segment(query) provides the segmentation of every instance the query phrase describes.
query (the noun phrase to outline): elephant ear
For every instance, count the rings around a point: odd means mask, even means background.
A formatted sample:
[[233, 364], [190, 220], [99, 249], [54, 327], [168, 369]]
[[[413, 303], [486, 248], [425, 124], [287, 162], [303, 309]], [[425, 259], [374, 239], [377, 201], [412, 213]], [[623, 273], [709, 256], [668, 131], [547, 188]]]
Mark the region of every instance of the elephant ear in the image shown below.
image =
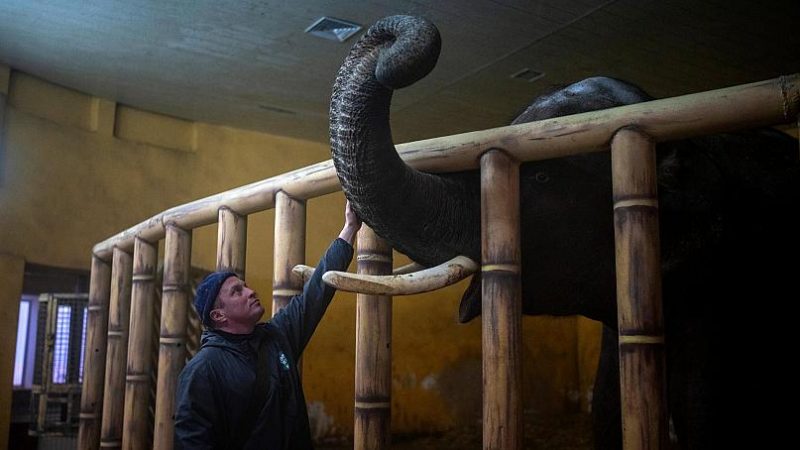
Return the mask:
[[480, 272], [476, 272], [472, 277], [472, 279], [468, 287], [464, 293], [461, 300], [459, 310], [459, 323], [466, 323], [470, 321], [481, 314], [482, 300], [481, 295], [482, 291], [481, 274]]

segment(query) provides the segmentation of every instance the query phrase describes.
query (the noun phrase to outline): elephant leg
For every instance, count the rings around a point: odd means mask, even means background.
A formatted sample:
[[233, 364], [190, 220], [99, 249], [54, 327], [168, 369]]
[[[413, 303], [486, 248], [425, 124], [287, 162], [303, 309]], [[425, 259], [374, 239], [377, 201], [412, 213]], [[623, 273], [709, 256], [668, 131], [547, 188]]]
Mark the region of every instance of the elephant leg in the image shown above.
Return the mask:
[[678, 327], [669, 328], [667, 334], [667, 358], [669, 411], [675, 435], [670, 437], [677, 439], [678, 449], [694, 449], [713, 448], [714, 427], [712, 421], [715, 415], [714, 409], [717, 395], [714, 381], [717, 363], [712, 352], [714, 333], [708, 327], [708, 322], [691, 316], [680, 317], [680, 323]]
[[603, 329], [600, 356], [592, 398], [592, 417], [595, 448], [607, 450], [622, 448], [622, 436], [619, 375], [618, 337], [615, 329], [604, 325]]
[[796, 372], [786, 370], [785, 359], [774, 355], [793, 355], [795, 316], [774, 307], [794, 303], [796, 298], [797, 264], [764, 257], [762, 249], [797, 248], [796, 240], [780, 240], [766, 235], [754, 245], [743, 242], [733, 249], [718, 254], [715, 258], [664, 279], [664, 293], [669, 405], [679, 446], [686, 449], [706, 449], [739, 447], [772, 448], [781, 446], [780, 442], [791, 438], [794, 426], [788, 416], [780, 413], [795, 382], [792, 378]]

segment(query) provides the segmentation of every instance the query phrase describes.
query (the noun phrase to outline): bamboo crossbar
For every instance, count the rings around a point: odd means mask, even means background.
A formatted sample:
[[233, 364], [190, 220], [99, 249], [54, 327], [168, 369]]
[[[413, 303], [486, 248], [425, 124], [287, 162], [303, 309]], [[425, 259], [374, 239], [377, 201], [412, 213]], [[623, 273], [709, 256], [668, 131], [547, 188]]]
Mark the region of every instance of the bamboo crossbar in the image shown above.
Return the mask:
[[[794, 123], [800, 110], [800, 73], [764, 81], [604, 110], [408, 143], [396, 146], [404, 162], [417, 169], [429, 172], [452, 172], [478, 168], [480, 155], [491, 147], [503, 148], [512, 158], [524, 162], [605, 150], [618, 129], [634, 125], [658, 142], [767, 125]], [[108, 262], [115, 246], [128, 252], [132, 251], [135, 236], [154, 243], [165, 237], [165, 225], [170, 224], [188, 230], [217, 222], [219, 208], [226, 207], [241, 215], [245, 215], [274, 208], [276, 192], [283, 191], [294, 199], [305, 200], [338, 191], [340, 186], [331, 160], [322, 162], [169, 209], [95, 245], [93, 252], [96, 257]]]

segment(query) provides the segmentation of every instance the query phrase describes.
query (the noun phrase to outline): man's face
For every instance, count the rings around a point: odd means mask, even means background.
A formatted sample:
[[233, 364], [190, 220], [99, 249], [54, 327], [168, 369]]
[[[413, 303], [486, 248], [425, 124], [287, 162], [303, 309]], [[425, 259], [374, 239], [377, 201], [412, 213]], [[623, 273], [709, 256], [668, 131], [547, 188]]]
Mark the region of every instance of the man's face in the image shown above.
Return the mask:
[[229, 325], [255, 325], [261, 318], [264, 313], [264, 308], [261, 304], [256, 292], [248, 287], [243, 280], [235, 276], [231, 276], [224, 281], [218, 295], [219, 299], [219, 306], [217, 309], [223, 313]]

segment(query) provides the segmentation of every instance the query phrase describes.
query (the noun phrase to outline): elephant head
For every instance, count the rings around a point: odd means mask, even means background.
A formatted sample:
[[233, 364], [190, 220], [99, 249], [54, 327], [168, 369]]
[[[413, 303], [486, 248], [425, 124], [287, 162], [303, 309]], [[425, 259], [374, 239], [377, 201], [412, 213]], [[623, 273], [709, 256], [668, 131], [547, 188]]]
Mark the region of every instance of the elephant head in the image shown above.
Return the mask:
[[[380, 20], [357, 42], [339, 71], [333, 90], [330, 113], [330, 132], [333, 161], [345, 194], [360, 217], [395, 248], [422, 265], [432, 266], [462, 255], [480, 262], [480, 181], [477, 171], [443, 174], [423, 173], [407, 166], [399, 157], [394, 147], [389, 119], [390, 102], [394, 89], [405, 87], [428, 74], [435, 65], [441, 47], [439, 34], [434, 25], [420, 18], [405, 16], [394, 16]], [[525, 164], [521, 169], [521, 188], [523, 243], [523, 311], [527, 313], [572, 314], [579, 313], [610, 322], [615, 320], [613, 297], [613, 257], [610, 168], [607, 154]], [[611, 79], [598, 77], [573, 85], [559, 92], [559, 97], [545, 97], [532, 105], [513, 122], [519, 123], [582, 111], [606, 108], [650, 99], [640, 89]], [[480, 275], [475, 275], [461, 302], [460, 319], [467, 322], [480, 313]], [[588, 294], [603, 290], [609, 294], [601, 301], [586, 302]], [[538, 264], [525, 255], [536, 253]]]

